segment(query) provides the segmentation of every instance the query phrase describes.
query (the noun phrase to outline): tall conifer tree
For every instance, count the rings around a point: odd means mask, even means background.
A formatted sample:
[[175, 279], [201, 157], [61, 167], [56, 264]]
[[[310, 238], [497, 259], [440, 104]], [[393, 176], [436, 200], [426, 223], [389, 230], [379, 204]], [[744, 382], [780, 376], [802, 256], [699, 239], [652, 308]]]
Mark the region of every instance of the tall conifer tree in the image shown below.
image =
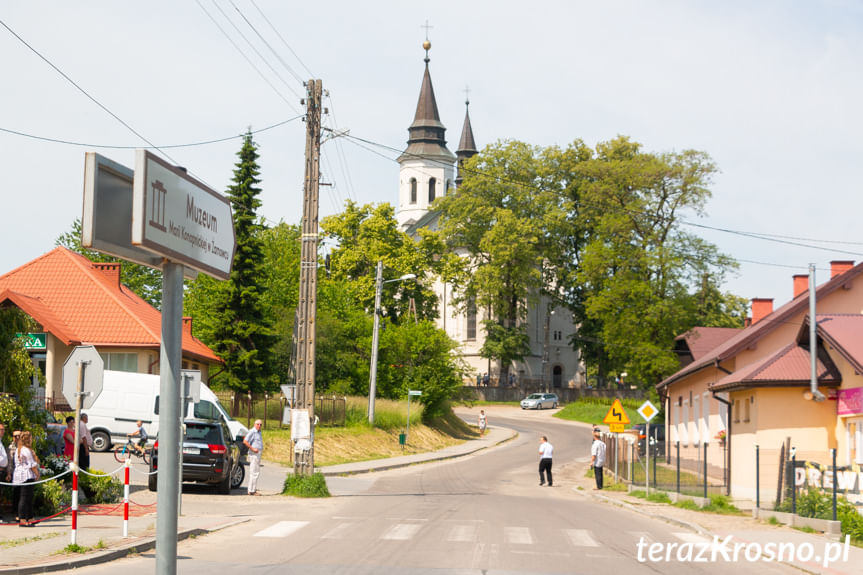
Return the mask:
[[217, 313], [220, 317], [214, 333], [214, 350], [226, 363], [222, 383], [239, 392], [259, 392], [268, 388], [273, 376], [272, 348], [276, 339], [264, 309], [261, 290], [261, 264], [263, 255], [261, 233], [263, 227], [255, 212], [261, 205], [257, 146], [253, 141], [251, 133], [247, 131], [234, 172], [233, 183], [227, 191], [231, 201], [236, 239], [236, 249], [231, 274], [218, 305]]

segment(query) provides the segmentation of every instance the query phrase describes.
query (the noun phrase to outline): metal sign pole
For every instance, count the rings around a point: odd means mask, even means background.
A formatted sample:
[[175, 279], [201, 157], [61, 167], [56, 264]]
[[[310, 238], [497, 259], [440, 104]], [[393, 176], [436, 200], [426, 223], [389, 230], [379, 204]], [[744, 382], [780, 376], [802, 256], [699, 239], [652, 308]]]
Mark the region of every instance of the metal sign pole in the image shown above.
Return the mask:
[[75, 407], [75, 426], [73, 458], [73, 473], [72, 510], [72, 526], [70, 539], [70, 543], [74, 545], [77, 544], [77, 525], [78, 491], [79, 458], [80, 446], [80, 417], [83, 398], [84, 375], [85, 367], [88, 362], [84, 361], [79, 362]]
[[648, 419], [646, 426], [645, 449], [646, 460], [645, 462], [646, 488], [646, 492], [649, 496], [649, 488], [650, 454], [650, 424]]
[[179, 468], [180, 436], [180, 393], [176, 390], [180, 383], [180, 376], [182, 329], [183, 265], [166, 261], [162, 266], [163, 278], [162, 335], [160, 358], [160, 433], [157, 482], [158, 488], [156, 541], [156, 572], [162, 575], [175, 575], [177, 568], [178, 487], [180, 483]]

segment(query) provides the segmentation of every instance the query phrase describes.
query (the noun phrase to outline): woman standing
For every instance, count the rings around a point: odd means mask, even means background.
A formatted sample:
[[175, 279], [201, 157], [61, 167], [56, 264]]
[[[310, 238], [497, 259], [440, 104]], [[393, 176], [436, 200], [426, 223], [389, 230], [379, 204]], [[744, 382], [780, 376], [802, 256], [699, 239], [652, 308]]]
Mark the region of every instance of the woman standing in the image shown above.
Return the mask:
[[70, 461], [74, 460], [75, 437], [74, 421], [75, 421], [74, 416], [69, 416], [65, 419], [67, 426], [63, 431], [64, 449], [63, 455]]
[[29, 431], [22, 431], [17, 446], [15, 468], [13, 476], [13, 483], [20, 486], [20, 495], [18, 511], [19, 526], [33, 526], [33, 503], [34, 483], [38, 476], [39, 465], [38, 460], [31, 447], [32, 438]]

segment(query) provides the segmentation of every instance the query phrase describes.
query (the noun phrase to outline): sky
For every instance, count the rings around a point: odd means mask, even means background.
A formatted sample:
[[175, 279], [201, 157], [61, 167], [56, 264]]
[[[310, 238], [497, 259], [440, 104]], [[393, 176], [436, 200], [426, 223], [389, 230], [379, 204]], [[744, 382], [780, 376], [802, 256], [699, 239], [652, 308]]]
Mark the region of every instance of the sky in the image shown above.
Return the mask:
[[348, 199], [361, 204], [398, 201], [398, 150], [404, 149], [420, 90], [426, 33], [432, 44], [430, 71], [450, 150], [457, 148], [467, 97], [477, 147], [511, 138], [539, 146], [565, 146], [579, 138], [591, 146], [624, 134], [656, 153], [696, 149], [708, 153], [718, 166], [704, 214], [686, 214], [686, 230], [700, 235], [740, 262], [739, 272], [728, 277], [722, 289], [746, 298], [773, 298], [777, 307], [792, 298], [792, 274], [804, 274], [814, 262], [818, 284], [828, 279], [830, 260], [863, 261], [863, 186], [859, 171], [863, 148], [863, 4], [852, 0], [771, 1], [573, 0], [527, 3], [508, 0], [412, 2], [402, 1], [152, 0], [146, 3], [90, 0], [86, 3], [30, 0], [0, 5], [0, 273], [5, 273], [49, 251], [82, 213], [84, 153], [91, 150], [132, 168], [135, 147], [158, 146], [158, 154], [222, 193], [230, 184], [242, 133], [250, 128], [259, 147], [262, 187], [260, 214], [271, 222], [301, 222], [305, 132], [302, 116], [303, 80], [320, 78], [327, 95], [322, 163], [321, 217], [339, 212]]

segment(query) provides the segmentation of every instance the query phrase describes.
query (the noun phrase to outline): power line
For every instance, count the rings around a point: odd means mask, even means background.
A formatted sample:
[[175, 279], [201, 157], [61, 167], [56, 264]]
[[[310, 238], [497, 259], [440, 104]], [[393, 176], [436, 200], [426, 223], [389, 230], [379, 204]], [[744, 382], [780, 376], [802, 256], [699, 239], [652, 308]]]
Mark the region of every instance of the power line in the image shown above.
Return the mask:
[[305, 81], [284, 61], [284, 60], [273, 48], [248, 19], [236, 5], [233, 0], [229, 0], [232, 5], [240, 16], [253, 31], [264, 44], [273, 54], [277, 59], [294, 78], [301, 84]]
[[310, 77], [314, 77], [314, 75], [309, 68], [308, 68], [278, 31], [268, 18], [258, 6], [254, 0], [251, 0], [252, 5], [254, 6], [273, 31], [279, 38], [285, 46], [303, 67]]
[[[0, 127], [0, 131], [19, 136], [37, 140], [60, 144], [84, 147], [110, 149], [138, 149], [143, 146], [112, 145], [106, 144], [96, 144], [66, 140], [56, 138], [40, 136], [14, 130]], [[202, 146], [214, 144], [241, 138], [246, 134], [239, 134], [233, 136], [191, 143], [156, 146], [144, 146], [142, 147], [160, 150]], [[250, 132], [252, 135], [261, 133], [284, 125], [303, 117], [299, 115], [255, 131]]]
[[[266, 76], [250, 58], [246, 54], [227, 32], [204, 6], [200, 0], [196, 0], [196, 2], [202, 10], [222, 34], [231, 44], [235, 49], [258, 74], [264, 81], [275, 93], [279, 98], [283, 100], [294, 113], [300, 113], [291, 101], [285, 97], [282, 93]], [[217, 8], [221, 11], [217, 4]]]
[[0, 24], [5, 28], [17, 39], [59, 74], [85, 96], [135, 135], [148, 144], [152, 148], [160, 151], [170, 160], [175, 164], [179, 163], [166, 153], [123, 120], [94, 97], [48, 59], [27, 42], [13, 30], [0, 18]]

